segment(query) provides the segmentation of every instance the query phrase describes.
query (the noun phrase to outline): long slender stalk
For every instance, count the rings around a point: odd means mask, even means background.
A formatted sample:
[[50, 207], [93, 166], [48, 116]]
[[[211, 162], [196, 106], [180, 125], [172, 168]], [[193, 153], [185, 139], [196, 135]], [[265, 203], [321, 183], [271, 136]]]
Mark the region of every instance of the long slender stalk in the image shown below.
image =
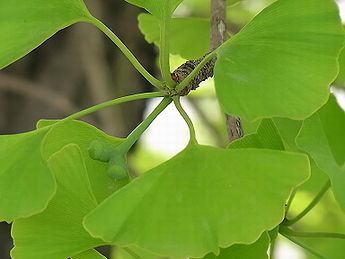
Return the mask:
[[205, 56], [205, 57], [190, 74], [178, 85], [176, 87], [176, 91], [179, 92], [186, 88], [199, 72], [211, 59], [215, 57], [216, 53], [214, 52], [212, 52]]
[[297, 232], [289, 228], [280, 226], [280, 233], [293, 237], [313, 238], [322, 238], [341, 239], [345, 239], [345, 234], [339, 233], [321, 232]]
[[284, 221], [284, 225], [287, 226], [293, 225], [294, 224], [300, 220], [312, 210], [319, 202], [323, 197], [325, 194], [329, 189], [331, 185], [330, 181], [328, 180], [326, 183], [315, 197], [307, 207], [298, 215], [294, 218], [293, 219]]
[[186, 112], [183, 108], [180, 102], [180, 98], [179, 96], [175, 96], [174, 98], [173, 96], [174, 103], [176, 108], [179, 112], [185, 121], [188, 126], [190, 133], [190, 142], [193, 143], [197, 143], [196, 135], [195, 133], [195, 129], [192, 121]]
[[[171, 76], [170, 69], [170, 46], [169, 41], [170, 23], [171, 21], [170, 14], [164, 14], [165, 18], [164, 20], [160, 22], [160, 67], [163, 79], [167, 84], [168, 87], [172, 89], [177, 84], [172, 80]], [[169, 9], [168, 6], [165, 6], [164, 10], [166, 13]], [[165, 4], [168, 5], [168, 1], [165, 1]]]
[[297, 245], [301, 247], [313, 255], [321, 259], [330, 259], [317, 252], [313, 249], [299, 241], [294, 238], [291, 237], [284, 234], [282, 234], [283, 236], [291, 241]]
[[170, 97], [165, 97], [146, 119], [133, 130], [123, 143], [118, 146], [117, 147], [117, 151], [118, 149], [120, 153], [127, 153], [131, 147], [135, 144], [140, 137], [150, 125], [159, 114], [173, 101]]
[[107, 35], [110, 40], [114, 43], [127, 58], [140, 74], [149, 82], [154, 86], [159, 89], [162, 90], [164, 89], [163, 83], [151, 75], [143, 66], [133, 54], [121, 40], [103, 23], [93, 16], [90, 20], [90, 22], [103, 32], [103, 33]]
[[63, 119], [52, 125], [54, 127], [64, 123], [71, 120], [77, 119], [84, 116], [95, 112], [102, 109], [110, 107], [116, 105], [132, 101], [140, 100], [159, 97], [163, 97], [165, 94], [160, 92], [154, 92], [152, 93], [143, 93], [125, 96], [99, 104], [96, 105], [88, 108], [79, 112], [73, 114]]

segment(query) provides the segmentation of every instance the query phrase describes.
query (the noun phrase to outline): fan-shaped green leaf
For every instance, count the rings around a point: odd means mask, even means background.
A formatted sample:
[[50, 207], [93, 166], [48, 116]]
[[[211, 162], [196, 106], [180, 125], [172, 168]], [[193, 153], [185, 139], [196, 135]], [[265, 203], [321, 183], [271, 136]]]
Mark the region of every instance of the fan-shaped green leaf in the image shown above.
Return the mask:
[[0, 208], [0, 221], [5, 221], [10, 222], [18, 218], [27, 217], [40, 212], [45, 208], [55, 192], [55, 183], [53, 177], [47, 167], [41, 155], [40, 150], [41, 143], [47, 131], [41, 130], [21, 134], [11, 135], [4, 135], [0, 136]]
[[158, 0], [160, 1], [154, 0], [124, 0], [127, 2], [145, 9], [150, 13], [158, 18], [162, 20], [166, 18], [167, 17], [171, 17], [172, 14], [177, 7], [183, 0]]
[[[109, 176], [107, 173], [108, 168], [108, 164], [91, 158], [88, 154], [88, 149], [93, 141], [98, 141], [106, 142], [110, 145], [116, 146], [122, 142], [122, 140], [114, 137], [109, 136], [104, 133], [93, 126], [84, 122], [74, 120], [76, 121], [70, 121], [56, 127], [52, 128], [44, 139], [42, 146], [42, 153], [44, 158], [46, 159], [66, 145], [72, 143], [77, 144], [81, 149], [85, 162], [87, 170], [88, 170], [92, 188], [98, 202], [100, 202], [115, 190], [115, 183]], [[55, 123], [57, 121], [47, 121], [41, 120], [38, 124], [39, 128]], [[97, 171], [97, 174], [93, 173]]]
[[[343, 184], [345, 181], [345, 171], [341, 164], [338, 163], [336, 158], [344, 160], [344, 153], [336, 153], [344, 148], [343, 147], [339, 147], [337, 143], [333, 141], [335, 137], [330, 135], [331, 134], [341, 133], [340, 140], [345, 131], [345, 115], [338, 105], [338, 111], [334, 110], [336, 107], [335, 99], [331, 98], [327, 105], [314, 115], [304, 121], [299, 134], [296, 139], [297, 146], [302, 150], [308, 153], [313, 159], [318, 167], [328, 175], [331, 181], [334, 194], [342, 209], [345, 210], [345, 190]], [[328, 118], [328, 116], [332, 116], [334, 118]], [[339, 127], [344, 127], [340, 130]]]
[[82, 0], [29, 0], [13, 0], [9, 1], [1, 0], [0, 3], [0, 69], [8, 65], [27, 54], [46, 40], [58, 31], [74, 23], [81, 21], [87, 21], [90, 15]]
[[239, 245], [234, 245], [228, 248], [220, 250], [220, 254], [217, 256], [213, 254], [210, 254], [204, 257], [204, 259], [242, 259], [240, 258], [247, 259], [268, 259], [268, 255], [267, 252], [269, 247], [270, 241], [270, 240], [268, 235], [266, 231], [257, 241], [252, 244], [247, 245], [237, 244]]
[[309, 161], [305, 155], [269, 150], [244, 149], [224, 150], [211, 147], [195, 145], [189, 145], [186, 149], [170, 160], [155, 168], [129, 184], [108, 198], [98, 207], [85, 218], [84, 225], [92, 235], [121, 246], [135, 245], [159, 254], [178, 257], [201, 257], [210, 252], [219, 253], [219, 247], [228, 247], [236, 243], [248, 244], [254, 242], [265, 231], [273, 228], [283, 220], [284, 216], [285, 203], [293, 188], [309, 178]]
[[215, 69], [215, 81], [218, 98], [225, 112], [251, 120], [264, 117], [286, 117], [294, 119], [305, 119], [326, 103], [329, 95], [329, 86], [337, 75], [337, 58], [344, 41], [344, 33], [336, 4], [333, 0], [278, 0], [260, 13], [240, 32], [220, 47], [218, 51], [218, 59]]
[[[34, 259], [41, 258], [58, 259], [67, 258], [104, 243], [100, 240], [93, 238], [87, 233], [83, 227], [82, 222], [83, 217], [98, 205], [92, 191], [82, 153], [77, 145], [72, 144], [67, 146], [52, 156], [48, 161], [48, 166], [55, 176], [57, 183], [57, 191], [55, 195], [44, 212], [26, 219], [21, 219], [14, 222], [12, 232], [14, 240], [15, 246], [11, 253], [13, 259]], [[91, 172], [96, 174], [99, 172]]]
[[[210, 24], [209, 20], [200, 18], [173, 18], [171, 21], [171, 25], [169, 38], [170, 42], [170, 52], [173, 54], [177, 54], [188, 60], [199, 58], [208, 52], [210, 44]], [[145, 36], [146, 41], [153, 43], [159, 46], [160, 40], [160, 30], [159, 19], [149, 14], [140, 14], [138, 17], [140, 30]]]

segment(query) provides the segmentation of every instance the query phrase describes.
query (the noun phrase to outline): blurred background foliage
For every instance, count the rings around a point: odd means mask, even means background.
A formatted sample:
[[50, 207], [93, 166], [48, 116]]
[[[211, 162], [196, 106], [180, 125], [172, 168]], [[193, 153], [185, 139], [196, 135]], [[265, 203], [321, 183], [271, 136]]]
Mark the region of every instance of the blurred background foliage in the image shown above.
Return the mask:
[[[78, 24], [60, 32], [26, 57], [0, 72], [0, 134], [17, 133], [33, 129], [40, 118], [57, 119], [94, 104], [117, 97], [138, 92], [148, 91], [152, 89], [113, 45], [97, 29], [85, 24]], [[169, 107], [153, 124], [130, 155], [129, 160], [133, 175], [139, 175], [174, 155], [188, 143], [188, 130], [173, 107]], [[139, 30], [137, 16], [143, 11], [122, 1], [105, 0], [101, 1], [86, 0], [87, 4], [93, 13], [107, 24], [128, 46], [151, 73], [157, 74], [157, 48], [152, 44], [148, 44]], [[203, 82], [199, 90], [190, 94], [183, 102], [194, 121], [200, 143], [224, 147], [228, 144], [224, 117], [216, 100], [212, 79]], [[102, 111], [84, 119], [108, 133], [121, 137], [126, 136], [156, 104], [156, 100], [131, 103]], [[321, 231], [345, 233], [345, 218], [330, 190], [320, 203], [296, 225], [296, 230], [305, 231]], [[227, 0], [229, 38], [235, 34], [259, 12], [274, 0]], [[326, 181], [326, 176], [314, 165], [312, 178], [299, 188], [292, 203], [290, 217], [296, 215], [307, 206]], [[343, 259], [345, 254], [345, 239], [299, 239], [331, 259]], [[200, 26], [196, 32], [177, 27], [176, 34], [183, 38], [177, 37], [173, 47], [184, 41], [189, 41], [183, 45], [185, 54], [195, 52], [195, 46], [209, 41], [207, 26]], [[184, 0], [175, 13], [175, 17], [191, 17], [208, 19], [210, 7], [209, 0]], [[280, 236], [275, 252], [275, 259], [312, 259], [316, 258]], [[0, 258], [8, 259], [12, 243], [10, 236], [10, 226], [0, 222]], [[338, 97], [345, 96], [345, 50], [340, 57], [340, 74], [334, 85], [334, 91]], [[108, 258], [119, 259], [135, 259], [135, 255], [126, 250], [108, 247], [101, 250]], [[186, 61], [180, 56], [171, 54], [171, 68], [174, 69]], [[255, 132], [259, 122], [249, 123], [243, 121], [246, 134]], [[145, 259], [160, 258], [144, 251], [134, 249]]]

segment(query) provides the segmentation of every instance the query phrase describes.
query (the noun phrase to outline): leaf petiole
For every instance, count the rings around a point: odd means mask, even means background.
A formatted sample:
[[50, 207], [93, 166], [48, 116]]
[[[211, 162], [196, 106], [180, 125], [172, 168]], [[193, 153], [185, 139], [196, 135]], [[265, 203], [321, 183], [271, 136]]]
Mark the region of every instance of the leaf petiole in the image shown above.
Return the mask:
[[339, 233], [320, 232], [297, 232], [287, 227], [280, 226], [279, 231], [282, 234], [287, 235], [291, 237], [313, 238], [322, 238], [341, 239], [345, 239], [345, 234]]
[[178, 85], [176, 87], [176, 91], [179, 93], [189, 85], [190, 83], [194, 78], [206, 64], [210, 61], [216, 56], [216, 52], [214, 51], [205, 56], [205, 57], [190, 74]]
[[180, 97], [178, 96], [174, 96], [173, 98], [176, 109], [177, 109], [185, 121], [188, 126], [190, 133], [190, 142], [197, 144], [198, 143], [196, 138], [195, 129], [192, 121], [186, 112], [183, 108], [180, 101]]
[[292, 242], [301, 247], [313, 255], [321, 259], [329, 259], [317, 252], [313, 249], [299, 241], [294, 238], [287, 235], [283, 233], [280, 234], [284, 236], [284, 237], [288, 239]]
[[89, 22], [94, 25], [103, 32], [103, 33], [107, 35], [110, 40], [114, 43], [127, 58], [139, 73], [149, 82], [154, 86], [160, 90], [164, 90], [164, 86], [162, 82], [150, 74], [143, 66], [133, 54], [127, 47], [106, 25], [96, 18], [92, 17], [93, 18], [90, 18]]
[[125, 141], [116, 148], [118, 152], [124, 154], [128, 152], [133, 145], [137, 142], [140, 137], [150, 125], [159, 114], [172, 102], [171, 97], [165, 97], [155, 109], [149, 114], [147, 118], [134, 129], [128, 136]]
[[50, 129], [52, 127], [56, 127], [69, 121], [74, 120], [87, 115], [106, 108], [116, 105], [132, 101], [161, 97], [165, 97], [163, 96], [167, 95], [161, 92], [154, 92], [150, 93], [142, 93], [125, 96], [101, 103], [78, 112], [71, 115], [51, 125], [38, 129], [37, 131], [42, 131]]
[[323, 197], [325, 194], [329, 189], [331, 185], [330, 181], [328, 180], [326, 183], [315, 197], [307, 207], [298, 215], [294, 218], [290, 220], [285, 220], [283, 224], [286, 226], [290, 226], [294, 224], [300, 220], [312, 210], [319, 202]]
[[160, 68], [162, 75], [163, 78], [167, 85], [170, 89], [174, 88], [176, 86], [176, 82], [173, 81], [171, 77], [170, 68], [170, 46], [168, 36], [170, 30], [170, 26], [171, 18], [169, 12], [168, 14], [169, 7], [168, 9], [169, 1], [165, 1], [165, 8], [163, 9], [165, 13], [164, 15], [164, 19], [160, 21]]

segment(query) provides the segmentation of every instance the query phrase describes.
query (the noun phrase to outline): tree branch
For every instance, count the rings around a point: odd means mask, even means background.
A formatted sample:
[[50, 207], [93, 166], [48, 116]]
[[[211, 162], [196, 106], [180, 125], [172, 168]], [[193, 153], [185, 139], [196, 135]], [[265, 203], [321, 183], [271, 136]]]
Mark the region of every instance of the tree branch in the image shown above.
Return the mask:
[[[227, 15], [226, 10], [226, 0], [211, 0], [211, 48], [212, 50], [218, 47], [226, 40], [227, 34], [226, 35], [227, 29], [227, 25], [226, 19]], [[242, 137], [244, 135], [242, 127], [240, 118], [229, 115], [226, 114], [227, 130], [228, 130], [229, 140], [231, 142]]]
[[[226, 39], [227, 35], [226, 16], [226, 0], [211, 0], [211, 45], [210, 47], [212, 51], [219, 47]], [[208, 62], [205, 65], [196, 75], [193, 79], [180, 93], [181, 96], [188, 95], [190, 91], [198, 88], [200, 83], [208, 78], [213, 76], [214, 72], [214, 67], [216, 60], [216, 56]], [[173, 80], [179, 84], [200, 64], [207, 55], [207, 54], [200, 59], [194, 60], [190, 60], [183, 64], [174, 71], [171, 75]], [[242, 137], [244, 134], [240, 118], [229, 115], [226, 115], [227, 131], [228, 129], [229, 141], [231, 142]]]

